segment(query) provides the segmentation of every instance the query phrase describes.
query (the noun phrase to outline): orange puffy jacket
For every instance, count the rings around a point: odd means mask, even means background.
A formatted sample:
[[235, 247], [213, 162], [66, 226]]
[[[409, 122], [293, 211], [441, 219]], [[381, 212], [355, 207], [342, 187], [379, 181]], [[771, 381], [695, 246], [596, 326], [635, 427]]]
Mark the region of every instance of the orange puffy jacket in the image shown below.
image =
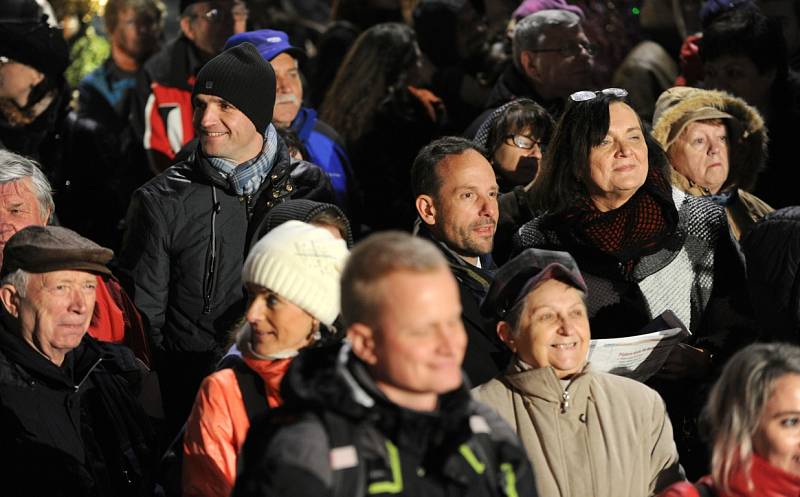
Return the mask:
[[[191, 413], [186, 425], [183, 448], [182, 478], [183, 496], [188, 497], [228, 497], [232, 490], [236, 475], [236, 466], [238, 455], [245, 440], [250, 424], [236, 377], [232, 369], [223, 369], [206, 377], [200, 387]], [[265, 382], [268, 403], [271, 408], [280, 406], [279, 385], [292, 359], [266, 360], [243, 357], [247, 366], [257, 372]]]

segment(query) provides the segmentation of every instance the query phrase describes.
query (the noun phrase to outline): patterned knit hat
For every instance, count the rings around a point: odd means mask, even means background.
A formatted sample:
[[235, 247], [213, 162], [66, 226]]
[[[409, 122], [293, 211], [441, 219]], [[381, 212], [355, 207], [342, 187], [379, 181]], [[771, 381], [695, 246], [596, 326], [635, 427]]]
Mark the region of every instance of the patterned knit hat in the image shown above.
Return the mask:
[[242, 270], [242, 282], [256, 284], [269, 289], [301, 308], [326, 325], [331, 326], [340, 312], [340, 277], [348, 252], [345, 241], [334, 238], [328, 231], [296, 220], [286, 222], [275, 228], [255, 244], [248, 255]]
[[224, 99], [232, 104], [249, 118], [259, 132], [263, 135], [272, 118], [276, 89], [276, 79], [271, 65], [262, 58], [255, 46], [250, 43], [242, 43], [223, 52], [207, 62], [199, 72], [193, 89], [192, 98], [199, 94], [213, 95]]

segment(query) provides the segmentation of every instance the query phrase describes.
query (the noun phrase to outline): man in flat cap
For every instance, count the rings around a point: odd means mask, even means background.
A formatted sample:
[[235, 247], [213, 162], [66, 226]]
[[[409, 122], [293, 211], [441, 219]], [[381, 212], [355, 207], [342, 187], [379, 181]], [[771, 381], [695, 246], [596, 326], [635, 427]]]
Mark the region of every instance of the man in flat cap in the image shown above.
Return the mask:
[[275, 93], [275, 72], [251, 43], [243, 43], [227, 50], [210, 61], [200, 70], [193, 90], [194, 126], [199, 138], [197, 147], [187, 159], [174, 165], [135, 192], [128, 213], [128, 225], [119, 259], [120, 268], [134, 280], [129, 292], [149, 324], [169, 432], [177, 432], [187, 418], [201, 380], [211, 373], [222, 351], [227, 348], [228, 332], [245, 311], [245, 297], [240, 278], [244, 258], [250, 237], [272, 206], [291, 198], [306, 198], [327, 202], [333, 200], [330, 183], [321, 169], [303, 161], [291, 162], [286, 147], [271, 123]]
[[145, 414], [134, 396], [142, 376], [130, 351], [121, 346], [99, 342], [86, 334], [95, 307], [97, 275], [108, 276], [110, 272], [106, 265], [114, 253], [67, 229], [59, 227], [30, 226], [19, 231], [5, 243], [0, 283], [0, 442], [5, 458], [0, 468], [4, 496], [119, 496], [152, 495], [153, 437]]

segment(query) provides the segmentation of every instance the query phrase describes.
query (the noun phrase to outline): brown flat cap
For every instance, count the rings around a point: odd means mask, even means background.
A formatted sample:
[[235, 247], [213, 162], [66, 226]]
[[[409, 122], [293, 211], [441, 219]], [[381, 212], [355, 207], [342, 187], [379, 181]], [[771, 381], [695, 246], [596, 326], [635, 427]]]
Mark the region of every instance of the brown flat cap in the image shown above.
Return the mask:
[[14, 234], [6, 243], [3, 255], [3, 265], [0, 274], [5, 275], [19, 269], [33, 273], [42, 273], [61, 270], [81, 270], [110, 276], [111, 272], [106, 265], [113, 256], [113, 251], [89, 240], [66, 228], [55, 226], [29, 226]]

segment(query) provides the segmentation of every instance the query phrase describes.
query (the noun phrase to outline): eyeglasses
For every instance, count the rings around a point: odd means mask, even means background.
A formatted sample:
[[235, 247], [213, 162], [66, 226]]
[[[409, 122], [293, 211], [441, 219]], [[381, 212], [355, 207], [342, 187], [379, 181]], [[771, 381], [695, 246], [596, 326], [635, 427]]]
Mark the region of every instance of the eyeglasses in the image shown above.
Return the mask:
[[551, 48], [533, 49], [528, 51], [536, 53], [556, 52], [565, 57], [573, 57], [579, 55], [583, 50], [590, 56], [594, 56], [597, 52], [597, 46], [590, 43], [580, 42], [580, 43], [558, 48]]
[[536, 140], [532, 138], [525, 135], [519, 134], [515, 134], [511, 135], [507, 135], [505, 138], [505, 142], [509, 145], [512, 145], [525, 150], [530, 150], [538, 146], [541, 150], [542, 144], [541, 140]]
[[196, 14], [191, 17], [196, 18], [204, 18], [210, 23], [215, 23], [220, 22], [224, 19], [230, 19], [231, 17], [236, 20], [246, 20], [249, 15], [249, 10], [243, 3], [237, 2], [229, 9], [223, 8], [212, 8], [201, 14]]
[[612, 96], [620, 98], [624, 98], [628, 96], [628, 91], [621, 88], [606, 88], [606, 89], [594, 91], [592, 90], [584, 90], [573, 93], [570, 95], [570, 99], [575, 102], [582, 102], [591, 100], [595, 98], [600, 94]]

